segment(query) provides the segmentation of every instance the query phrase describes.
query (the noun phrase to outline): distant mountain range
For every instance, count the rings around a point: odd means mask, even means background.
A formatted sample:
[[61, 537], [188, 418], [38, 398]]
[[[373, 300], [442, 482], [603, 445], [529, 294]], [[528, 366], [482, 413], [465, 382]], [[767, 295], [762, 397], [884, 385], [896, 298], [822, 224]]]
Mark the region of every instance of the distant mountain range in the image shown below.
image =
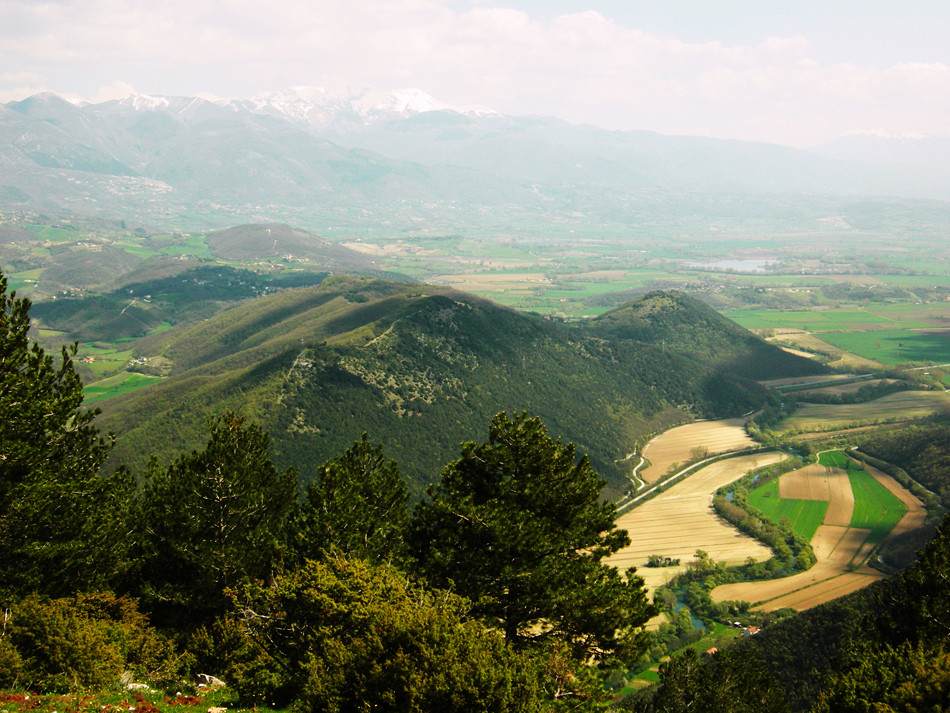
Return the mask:
[[483, 108], [450, 107], [415, 89], [383, 95], [369, 91], [337, 96], [316, 88], [298, 87], [249, 99], [216, 100], [139, 95], [97, 104], [75, 104], [49, 92], [0, 106], [0, 209], [91, 215], [132, 220], [147, 227], [212, 228], [243, 222], [281, 221], [316, 231], [443, 230], [508, 226], [513, 218], [527, 230], [569, 224], [610, 231], [643, 228], [677, 235], [716, 220], [735, 227], [754, 221], [763, 230], [815, 225], [814, 220], [847, 212], [850, 201], [950, 201], [950, 139], [896, 139], [855, 135], [812, 151], [759, 143], [605, 130], [542, 117], [511, 117]]

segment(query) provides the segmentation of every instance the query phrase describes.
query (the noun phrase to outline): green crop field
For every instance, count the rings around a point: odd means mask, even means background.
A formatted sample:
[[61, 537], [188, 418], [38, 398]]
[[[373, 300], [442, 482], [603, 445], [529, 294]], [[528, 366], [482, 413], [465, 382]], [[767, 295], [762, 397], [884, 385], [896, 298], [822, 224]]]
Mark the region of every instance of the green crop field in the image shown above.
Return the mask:
[[84, 406], [88, 407], [118, 395], [155, 383], [160, 378], [129, 372], [122, 372], [115, 375], [88, 385], [84, 389]]
[[[888, 364], [896, 364], [904, 362], [932, 362], [940, 364], [950, 363], [950, 331], [913, 331], [909, 329], [888, 329], [859, 332], [829, 332], [821, 334], [823, 340], [845, 350], [866, 358]], [[921, 323], [925, 328], [927, 323]]]
[[839, 450], [833, 451], [825, 451], [819, 454], [818, 461], [820, 465], [839, 468], [843, 469], [847, 469], [852, 462], [843, 452]]
[[815, 532], [824, 519], [829, 503], [825, 501], [793, 499], [784, 499], [779, 497], [779, 487], [778, 480], [774, 480], [751, 491], [748, 498], [750, 503], [765, 514], [770, 520], [779, 523], [783, 517], [787, 517], [793, 530], [807, 541], [811, 540]]
[[866, 542], [877, 544], [881, 542], [906, 513], [905, 505], [867, 472], [851, 465], [848, 474], [855, 500], [854, 512], [850, 523], [851, 527], [872, 530]]
[[787, 311], [763, 310], [734, 310], [723, 312], [724, 315], [748, 329], [787, 328], [795, 328], [808, 331], [823, 332], [850, 329], [857, 330], [871, 328], [879, 328], [892, 324], [893, 320], [866, 310], [845, 308], [839, 309]]

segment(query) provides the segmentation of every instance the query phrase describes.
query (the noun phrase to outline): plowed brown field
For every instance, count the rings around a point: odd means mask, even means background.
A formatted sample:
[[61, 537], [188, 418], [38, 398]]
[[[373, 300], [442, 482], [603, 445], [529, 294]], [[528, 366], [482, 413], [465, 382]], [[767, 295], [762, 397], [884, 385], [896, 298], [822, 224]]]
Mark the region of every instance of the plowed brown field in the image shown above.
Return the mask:
[[[718, 518], [711, 506], [711, 495], [720, 487], [741, 477], [751, 469], [781, 461], [785, 455], [769, 452], [728, 458], [708, 465], [618, 519], [618, 527], [628, 530], [632, 543], [609, 558], [609, 563], [622, 570], [634, 565], [651, 592], [685, 569], [697, 549], [705, 550], [712, 558], [738, 564], [750, 556], [762, 561], [772, 555], [769, 549]], [[652, 553], [681, 559], [680, 567], [650, 568], [645, 564]]]
[[685, 463], [694, 458], [691, 452], [697, 448], [705, 448], [710, 456], [757, 445], [745, 432], [744, 425], [747, 419], [739, 418], [713, 421], [703, 421], [691, 423], [668, 430], [651, 439], [643, 449], [643, 456], [650, 461], [650, 466], [640, 471], [640, 476], [648, 483], [655, 482], [669, 471], [671, 465], [675, 463]]

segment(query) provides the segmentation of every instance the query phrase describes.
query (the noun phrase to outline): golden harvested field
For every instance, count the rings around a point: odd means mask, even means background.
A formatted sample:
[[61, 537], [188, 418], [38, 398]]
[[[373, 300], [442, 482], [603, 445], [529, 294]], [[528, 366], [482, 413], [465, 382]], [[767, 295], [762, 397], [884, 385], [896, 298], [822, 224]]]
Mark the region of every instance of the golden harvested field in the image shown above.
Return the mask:
[[890, 394], [869, 402], [854, 404], [801, 404], [792, 416], [781, 423], [780, 429], [802, 431], [832, 429], [861, 421], [877, 421], [887, 419], [908, 419], [924, 417], [950, 407], [950, 392], [938, 391], [904, 391]]
[[764, 611], [772, 611], [782, 608], [789, 607], [801, 611], [827, 602], [863, 588], [884, 576], [871, 570], [857, 572], [850, 572], [820, 581], [815, 584], [770, 601], [758, 608]]
[[724, 453], [758, 445], [745, 432], [744, 425], [747, 419], [739, 418], [713, 421], [699, 421], [667, 430], [650, 440], [644, 448], [642, 455], [650, 461], [650, 465], [640, 471], [640, 475], [647, 483], [652, 483], [668, 473], [672, 464], [676, 463], [683, 464], [697, 458], [691, 452], [698, 448], [706, 448], [708, 455]]
[[550, 280], [542, 273], [529, 272], [519, 273], [487, 273], [441, 275], [432, 279], [433, 283], [449, 285], [460, 290], [470, 292], [498, 291], [515, 292], [532, 290], [542, 285], [550, 285]]
[[[714, 589], [711, 595], [714, 601], [739, 600], [763, 603], [754, 608], [769, 611], [784, 607], [798, 608], [802, 601], [815, 599], [818, 590], [812, 590], [813, 586], [849, 573], [848, 566], [862, 551], [864, 541], [871, 531], [822, 524], [811, 541], [818, 561], [813, 567], [802, 573], [780, 579], [724, 585]], [[853, 573], [861, 576], [864, 586], [884, 576], [880, 573], [866, 567], [861, 567]], [[838, 595], [830, 595], [822, 601], [828, 601]], [[809, 606], [822, 602], [816, 601]]]
[[376, 243], [367, 243], [359, 241], [344, 243], [344, 246], [361, 253], [375, 256], [390, 257], [396, 257], [410, 255], [420, 256], [427, 255], [436, 255], [437, 251], [430, 249], [425, 249], [415, 245], [410, 244], [400, 240], [395, 242], [378, 244]]
[[[777, 462], [785, 457], [782, 453], [771, 452], [739, 456], [712, 463], [692, 474], [618, 519], [618, 526], [628, 531], [632, 544], [613, 555], [608, 562], [622, 570], [634, 565], [651, 592], [685, 568], [697, 549], [702, 549], [715, 559], [737, 564], [744, 562], [748, 556], [763, 560], [771, 556], [771, 551], [759, 542], [743, 534], [719, 518], [711, 508], [711, 497], [716, 489], [745, 475], [749, 470]], [[680, 567], [652, 568], [645, 566], [651, 553], [681, 559]]]

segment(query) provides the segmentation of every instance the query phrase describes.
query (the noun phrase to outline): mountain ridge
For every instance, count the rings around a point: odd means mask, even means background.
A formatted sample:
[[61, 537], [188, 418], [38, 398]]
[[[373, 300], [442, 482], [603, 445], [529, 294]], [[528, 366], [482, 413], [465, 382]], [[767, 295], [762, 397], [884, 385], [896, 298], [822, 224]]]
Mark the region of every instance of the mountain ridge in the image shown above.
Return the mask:
[[244, 411], [270, 432], [277, 462], [296, 465], [304, 482], [315, 477], [319, 464], [347, 448], [366, 430], [399, 464], [417, 494], [436, 478], [439, 467], [456, 455], [459, 440], [475, 440], [494, 413], [527, 411], [542, 418], [551, 430], [587, 452], [615, 495], [627, 486], [620, 460], [651, 432], [694, 417], [736, 416], [762, 404], [764, 390], [739, 372], [748, 359], [759, 360], [769, 374], [814, 372], [814, 363], [792, 357], [753, 336], [754, 344], [728, 336], [715, 343], [716, 360], [697, 347], [698, 334], [717, 331], [728, 321], [690, 297], [680, 299], [691, 308], [668, 318], [669, 325], [706, 315], [711, 322], [694, 330], [690, 341], [674, 347], [608, 335], [599, 325], [569, 323], [515, 311], [450, 288], [333, 275], [315, 287], [288, 290], [244, 303], [190, 328], [158, 334], [137, 343], [137, 355], [171, 364], [170, 376], [160, 384], [106, 401], [101, 426], [120, 435], [114, 458], [140, 468], [148, 453], [190, 449], [199, 445], [206, 419], [225, 407]]
[[774, 231], [789, 230], [789, 214], [804, 228], [843, 211], [842, 202], [856, 198], [901, 201], [950, 201], [950, 173], [941, 159], [950, 140], [931, 139], [926, 151], [889, 148], [872, 164], [854, 157], [864, 149], [831, 146], [825, 153], [753, 142], [606, 130], [550, 118], [505, 116], [489, 110], [450, 106], [419, 94], [345, 101], [314, 93], [274, 95], [270, 99], [213, 101], [196, 97], [145, 97], [77, 106], [51, 93], [0, 106], [0, 110], [0, 193], [0, 208], [117, 217], [165, 227], [204, 228], [244, 222], [289, 222], [314, 231], [329, 227], [355, 234], [381, 230], [491, 229], [497, 216], [508, 217], [539, 231], [568, 221], [618, 232], [641, 228], [681, 235], [683, 214], [701, 226], [713, 223], [743, 231], [774, 214]]

